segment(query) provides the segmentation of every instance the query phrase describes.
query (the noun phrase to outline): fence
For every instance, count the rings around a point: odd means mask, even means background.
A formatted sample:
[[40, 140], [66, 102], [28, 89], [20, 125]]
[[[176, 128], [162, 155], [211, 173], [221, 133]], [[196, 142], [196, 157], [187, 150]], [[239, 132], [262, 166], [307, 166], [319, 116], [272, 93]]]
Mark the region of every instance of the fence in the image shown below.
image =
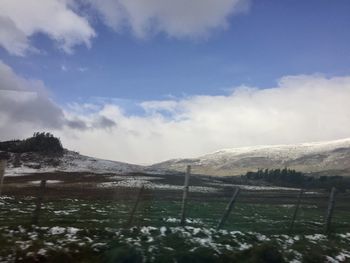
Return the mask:
[[[188, 223], [194, 223], [187, 219], [187, 215], [192, 211], [190, 210], [197, 207], [189, 207], [188, 203], [190, 199], [190, 194], [189, 190], [190, 182], [191, 167], [188, 165], [185, 175], [182, 200], [178, 218], [175, 221], [173, 217], [170, 221], [177, 222], [182, 226], [184, 226]], [[129, 227], [135, 224], [135, 217], [139, 211], [141, 203], [146, 203], [144, 198], [145, 192], [144, 186], [141, 186], [138, 190], [133, 203], [129, 203], [124, 212], [127, 215], [123, 224], [125, 227]], [[225, 224], [230, 216], [235, 216], [235, 210], [234, 206], [242, 191], [238, 188], [235, 188], [231, 198], [224, 209], [222, 209], [221, 214], [215, 214], [216, 218], [216, 229], [220, 229], [225, 227]], [[46, 180], [41, 180], [38, 189], [37, 196], [34, 201], [34, 208], [32, 212], [32, 216], [31, 223], [35, 225], [40, 223], [40, 221], [45, 200], [45, 192], [51, 191], [47, 187]], [[325, 214], [322, 225], [324, 233], [328, 234], [332, 232], [332, 223], [334, 212], [336, 192], [336, 189], [333, 187], [330, 193], [327, 208], [325, 210]], [[301, 208], [305, 192], [302, 188], [298, 194], [299, 195], [295, 195], [295, 201], [293, 206], [290, 207], [294, 210], [289, 220], [284, 220], [284, 225], [287, 224], [289, 233], [293, 233], [295, 230], [295, 225], [298, 220], [298, 217], [301, 212]], [[2, 188], [4, 176], [4, 171], [6, 164], [5, 162], [1, 162], [0, 167], [0, 192]], [[205, 199], [196, 204], [199, 204], [203, 206], [207, 203]], [[258, 210], [254, 215], [255, 217], [259, 217]], [[203, 212], [211, 213], [210, 209]], [[212, 218], [212, 222], [215, 221], [215, 218]], [[169, 206], [170, 210], [174, 208]], [[69, 206], [64, 208], [69, 209]], [[214, 204], [211, 209], [216, 205]]]
[[5, 160], [0, 160], [0, 195], [1, 197], [3, 184], [5, 174], [5, 170], [7, 163], [7, 161]]

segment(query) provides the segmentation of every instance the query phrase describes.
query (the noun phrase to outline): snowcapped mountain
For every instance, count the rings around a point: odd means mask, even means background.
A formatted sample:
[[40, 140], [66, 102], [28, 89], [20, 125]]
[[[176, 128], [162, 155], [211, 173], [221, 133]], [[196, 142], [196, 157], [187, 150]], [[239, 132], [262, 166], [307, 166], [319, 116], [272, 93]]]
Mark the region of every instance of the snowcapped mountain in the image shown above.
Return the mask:
[[258, 146], [227, 149], [220, 150], [197, 158], [185, 159], [176, 159], [167, 161], [153, 165], [152, 168], [157, 169], [183, 171], [187, 165], [191, 165], [194, 173], [210, 175], [238, 175], [246, 173], [248, 171], [255, 171], [260, 168], [261, 169], [282, 168], [286, 167], [305, 172], [316, 173], [324, 173], [330, 175], [350, 175], [350, 138], [339, 140], [322, 142], [287, 145]]

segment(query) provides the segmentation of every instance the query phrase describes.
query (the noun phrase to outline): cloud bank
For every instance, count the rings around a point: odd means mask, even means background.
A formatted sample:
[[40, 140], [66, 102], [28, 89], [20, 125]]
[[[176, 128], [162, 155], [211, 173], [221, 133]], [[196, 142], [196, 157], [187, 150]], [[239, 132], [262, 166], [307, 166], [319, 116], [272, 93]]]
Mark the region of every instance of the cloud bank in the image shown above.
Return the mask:
[[41, 81], [20, 78], [6, 65], [0, 62], [0, 140], [29, 136], [35, 131], [49, 131], [59, 135], [66, 147], [92, 156], [135, 163], [151, 163], [177, 157], [193, 157], [223, 148], [264, 144], [281, 144], [328, 140], [350, 137], [350, 76], [327, 78], [321, 75], [310, 75], [288, 76], [281, 78], [275, 87], [260, 89], [252, 87], [235, 87], [230, 94], [219, 96], [194, 96], [180, 99], [157, 101], [144, 101], [138, 105], [144, 110], [142, 115], [130, 114], [115, 102], [110, 102], [91, 104], [80, 104], [76, 103], [63, 107], [56, 104], [49, 98], [47, 89]]

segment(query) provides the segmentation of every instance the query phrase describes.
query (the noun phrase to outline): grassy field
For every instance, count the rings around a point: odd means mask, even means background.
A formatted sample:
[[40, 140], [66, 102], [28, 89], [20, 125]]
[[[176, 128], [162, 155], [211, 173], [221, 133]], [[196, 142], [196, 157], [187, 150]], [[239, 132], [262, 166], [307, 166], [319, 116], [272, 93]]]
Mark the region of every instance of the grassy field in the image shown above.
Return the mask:
[[113, 199], [99, 200], [92, 199], [50, 198], [43, 204], [38, 225], [32, 225], [32, 217], [35, 206], [35, 197], [10, 195], [1, 197], [0, 202], [0, 262], [158, 262], [309, 262], [350, 262], [350, 212], [345, 198], [337, 204], [332, 225], [333, 234], [324, 236], [322, 227], [327, 199], [323, 198], [313, 198], [312, 193], [303, 202], [292, 234], [288, 230], [294, 207], [290, 199], [285, 197], [278, 201], [270, 196], [286, 196], [283, 192], [266, 194], [250, 192], [243, 193], [222, 230], [215, 230], [216, 226], [228, 201], [228, 197], [195, 198], [188, 203], [186, 227], [179, 227], [180, 198], [181, 192], [172, 199], [166, 198], [162, 201], [161, 194], [151, 192], [140, 204], [131, 227], [126, 225], [134, 198], [117, 200]]
[[[243, 186], [230, 216], [221, 230], [215, 229], [233, 192], [233, 183], [226, 179], [195, 176], [191, 177], [186, 227], [180, 227], [179, 222], [181, 206], [183, 175], [122, 175], [75, 173], [48, 173], [6, 177], [3, 192], [4, 196], [0, 197], [0, 262], [270, 262], [350, 262], [350, 194], [346, 192], [338, 192], [332, 226], [332, 234], [324, 236], [323, 225], [329, 194], [327, 190], [309, 189], [304, 194], [293, 233], [289, 233], [289, 226], [294, 210], [298, 189], [289, 189], [248, 186]], [[44, 178], [48, 181], [38, 224], [32, 225], [33, 213], [39, 189], [39, 181]], [[143, 194], [132, 224], [126, 226], [140, 183], [147, 186]]]

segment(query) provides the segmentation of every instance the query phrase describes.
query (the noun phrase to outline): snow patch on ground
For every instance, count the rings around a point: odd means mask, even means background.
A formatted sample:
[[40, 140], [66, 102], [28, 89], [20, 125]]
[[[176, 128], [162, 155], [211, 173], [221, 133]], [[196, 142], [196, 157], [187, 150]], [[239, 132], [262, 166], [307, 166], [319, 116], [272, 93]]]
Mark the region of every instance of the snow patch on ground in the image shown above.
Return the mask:
[[58, 235], [64, 233], [65, 233], [66, 229], [67, 228], [56, 226], [54, 227], [52, 227], [49, 231], [50, 234], [54, 235]]
[[[56, 184], [61, 183], [64, 181], [56, 180], [46, 180], [46, 183], [49, 184]], [[37, 180], [33, 181], [29, 181], [28, 183], [30, 184], [34, 184], [36, 185], [41, 183], [41, 180]]]
[[[150, 189], [155, 190], [153, 189], [162, 190], [183, 190], [183, 186], [158, 183], [151, 182], [142, 178], [138, 177], [140, 178], [134, 178], [130, 179], [130, 178], [125, 180], [113, 182], [106, 182], [100, 183], [96, 186], [103, 188], [125, 187], [128, 188], [139, 188], [143, 185], [145, 189]], [[190, 192], [200, 192], [205, 193], [210, 192], [214, 192], [218, 191], [218, 189], [213, 187], [197, 186], [190, 186], [189, 189]]]
[[[199, 219], [190, 218], [186, 218], [185, 221], [188, 224], [203, 224], [203, 221]], [[178, 218], [174, 218], [170, 217], [169, 218], [165, 218], [161, 219], [165, 222], [170, 223], [180, 223], [180, 219]]]

